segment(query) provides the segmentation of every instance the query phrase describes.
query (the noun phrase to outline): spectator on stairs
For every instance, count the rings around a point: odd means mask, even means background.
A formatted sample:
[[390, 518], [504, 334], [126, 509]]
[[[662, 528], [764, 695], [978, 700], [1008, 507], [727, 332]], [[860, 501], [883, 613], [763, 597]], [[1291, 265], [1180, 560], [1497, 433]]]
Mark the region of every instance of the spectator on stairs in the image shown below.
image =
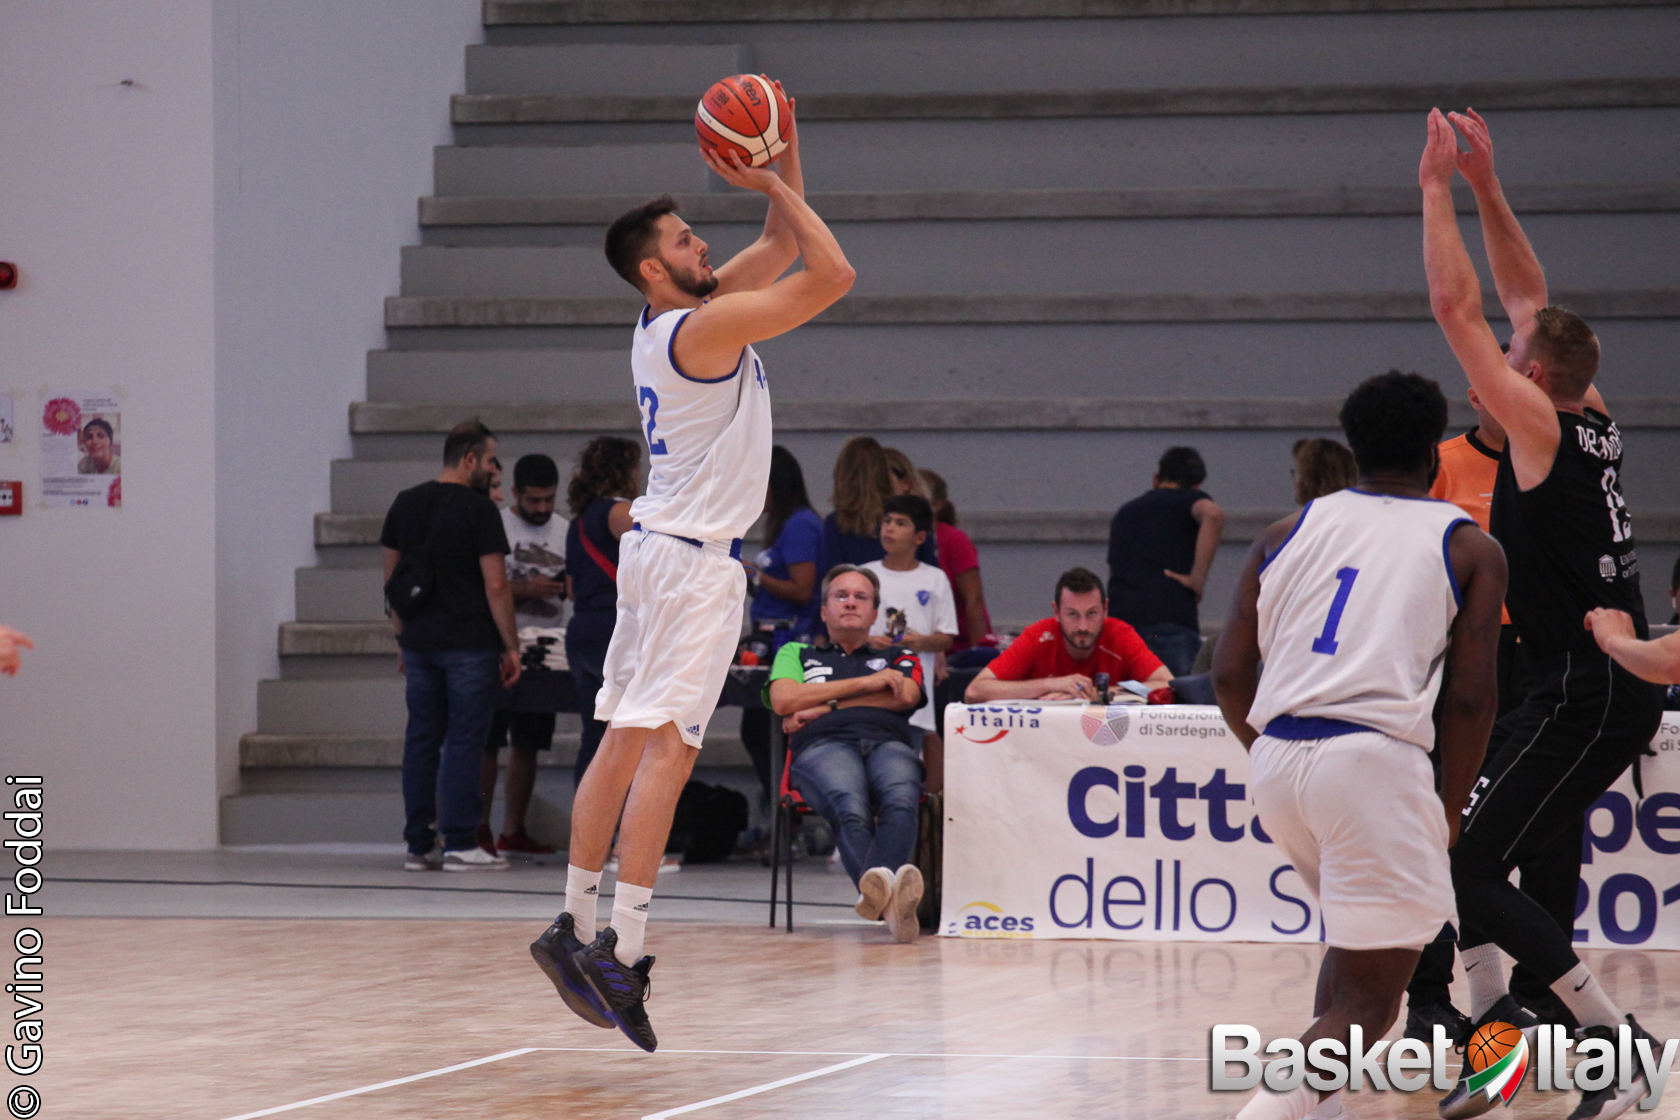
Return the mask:
[[1292, 477], [1296, 504], [1302, 506], [1313, 500], [1350, 487], [1357, 483], [1357, 467], [1351, 450], [1336, 440], [1324, 438], [1304, 438], [1296, 441], [1292, 449]]
[[574, 517], [566, 533], [565, 561], [573, 613], [566, 631], [565, 647], [569, 666], [576, 681], [583, 737], [574, 766], [574, 781], [579, 783], [606, 730], [605, 722], [593, 718], [596, 696], [604, 681], [604, 662], [615, 624], [617, 597], [617, 569], [620, 539], [631, 527], [630, 504], [641, 488], [640, 443], [623, 437], [601, 436], [586, 444], [567, 488], [567, 504]]
[[[824, 575], [839, 563], [860, 565], [880, 560], [884, 555], [879, 536], [883, 502], [898, 492], [887, 453], [872, 436], [854, 436], [843, 445], [834, 465], [832, 502], [835, 510], [824, 520], [823, 547], [817, 570]], [[931, 539], [918, 550], [917, 557], [922, 563], [937, 564], [936, 547]], [[907, 473], [914, 474], [908, 459], [903, 458]]]
[[467, 420], [450, 431], [444, 444], [443, 469], [436, 479], [400, 493], [390, 507], [380, 537], [386, 592], [401, 652], [408, 714], [403, 761], [407, 869], [421, 871], [437, 867], [453, 871], [506, 869], [506, 860], [478, 846], [480, 764], [498, 689], [514, 685], [521, 674], [512, 595], [506, 577], [507, 537], [497, 508], [477, 489], [487, 487], [497, 439], [482, 423]]
[[[527, 812], [534, 790], [538, 752], [551, 749], [558, 710], [571, 710], [576, 693], [564, 651], [568, 602], [565, 550], [569, 521], [555, 513], [559, 476], [555, 460], [542, 453], [522, 456], [513, 466], [513, 502], [501, 515], [511, 548], [506, 567], [515, 606], [523, 672], [519, 685], [499, 698], [484, 753], [481, 775], [482, 806], [477, 840], [487, 850], [526, 855], [554, 855], [554, 848], [531, 837], [526, 830]], [[501, 746], [509, 745], [502, 835], [493, 838], [490, 820]]]
[[1120, 507], [1111, 521], [1108, 554], [1109, 574], [1108, 597], [1110, 614], [1133, 627], [1152, 651], [1176, 675], [1189, 674], [1201, 646], [1198, 609], [1222, 534], [1224, 514], [1208, 493], [1200, 488], [1208, 472], [1200, 454], [1192, 447], [1171, 447], [1161, 456], [1149, 490]]

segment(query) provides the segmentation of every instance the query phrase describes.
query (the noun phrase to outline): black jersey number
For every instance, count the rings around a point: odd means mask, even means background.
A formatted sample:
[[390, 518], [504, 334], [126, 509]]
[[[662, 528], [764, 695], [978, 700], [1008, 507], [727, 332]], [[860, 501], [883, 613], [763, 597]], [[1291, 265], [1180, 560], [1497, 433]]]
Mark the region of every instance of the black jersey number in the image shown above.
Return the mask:
[[1606, 467], [1601, 478], [1601, 488], [1603, 489], [1612, 527], [1612, 542], [1619, 543], [1631, 540], [1633, 536], [1633, 529], [1631, 519], [1627, 512], [1626, 504], [1620, 492], [1617, 472], [1614, 467]]

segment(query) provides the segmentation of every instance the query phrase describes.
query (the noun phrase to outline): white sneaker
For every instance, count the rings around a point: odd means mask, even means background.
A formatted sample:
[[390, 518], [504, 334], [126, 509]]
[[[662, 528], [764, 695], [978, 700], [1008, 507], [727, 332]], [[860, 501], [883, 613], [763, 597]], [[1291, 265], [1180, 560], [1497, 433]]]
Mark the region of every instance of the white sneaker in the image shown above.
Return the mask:
[[448, 851], [443, 854], [442, 867], [444, 871], [493, 871], [507, 870], [510, 865], [504, 857], [486, 851], [480, 847], [475, 846], [470, 848]]
[[420, 872], [436, 870], [442, 867], [444, 855], [441, 845], [435, 844], [430, 851], [422, 854], [406, 853], [403, 870], [413, 872]]
[[911, 863], [899, 867], [892, 880], [890, 898], [882, 915], [895, 940], [900, 943], [914, 942], [921, 933], [917, 910], [924, 888], [923, 878], [918, 868]]
[[893, 884], [892, 874], [885, 867], [873, 867], [865, 871], [859, 881], [860, 895], [853, 908], [859, 916], [870, 921], [880, 920], [889, 902]]

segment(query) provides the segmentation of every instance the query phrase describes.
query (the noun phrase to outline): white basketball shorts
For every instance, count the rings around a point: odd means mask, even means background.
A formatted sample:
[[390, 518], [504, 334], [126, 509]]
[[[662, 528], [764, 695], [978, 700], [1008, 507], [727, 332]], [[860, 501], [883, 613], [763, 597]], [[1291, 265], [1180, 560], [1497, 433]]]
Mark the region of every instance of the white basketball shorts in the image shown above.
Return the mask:
[[1435, 939], [1444, 924], [1457, 920], [1447, 849], [1448, 829], [1427, 753], [1417, 746], [1371, 730], [1315, 740], [1287, 740], [1261, 735], [1251, 748], [1251, 783], [1261, 823], [1321, 903], [1327, 944], [1344, 949], [1420, 948]]
[[594, 716], [616, 727], [655, 728], [674, 721], [684, 741], [697, 749], [718, 701], [740, 638], [746, 576], [740, 561], [671, 536], [635, 529], [622, 539], [618, 572], [618, 597], [615, 627], [604, 663], [604, 684], [597, 697]]

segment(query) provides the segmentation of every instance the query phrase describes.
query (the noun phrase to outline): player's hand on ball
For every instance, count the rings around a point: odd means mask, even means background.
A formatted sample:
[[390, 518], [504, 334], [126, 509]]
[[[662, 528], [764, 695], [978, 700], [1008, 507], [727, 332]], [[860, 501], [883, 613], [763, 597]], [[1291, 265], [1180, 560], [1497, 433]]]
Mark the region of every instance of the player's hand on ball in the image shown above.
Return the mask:
[[1467, 109], [1466, 113], [1451, 113], [1448, 118], [1469, 145], [1469, 151], [1456, 151], [1456, 165], [1459, 172], [1473, 185], [1491, 184], [1496, 181], [1493, 150], [1490, 132], [1486, 123], [1474, 109]]
[[784, 135], [788, 150], [797, 152], [798, 144], [796, 109], [796, 98], [788, 95], [780, 81], [771, 79], [771, 83], [774, 87], [786, 100], [788, 110], [786, 131]]
[[767, 167], [755, 168], [749, 166], [741, 160], [738, 154], [732, 151], [728, 153], [727, 159], [714, 150], [702, 149], [700, 154], [711, 170], [731, 186], [757, 191], [761, 193], [769, 193], [781, 180], [779, 175]]
[[1456, 136], [1445, 115], [1437, 108], [1431, 110], [1428, 116], [1428, 137], [1419, 168], [1419, 186], [1426, 189], [1432, 186], [1449, 184], [1456, 168], [1459, 154]]

